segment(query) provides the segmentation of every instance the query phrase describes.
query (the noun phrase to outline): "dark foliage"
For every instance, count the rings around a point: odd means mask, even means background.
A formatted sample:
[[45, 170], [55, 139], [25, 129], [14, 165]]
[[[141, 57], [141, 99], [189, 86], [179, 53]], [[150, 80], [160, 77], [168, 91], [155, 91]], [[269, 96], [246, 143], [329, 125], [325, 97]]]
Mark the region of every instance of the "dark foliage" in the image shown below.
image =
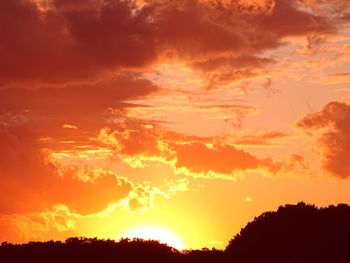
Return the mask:
[[309, 262], [350, 262], [350, 206], [342, 204], [319, 209], [312, 205], [307, 205], [303, 202], [296, 205], [288, 205], [281, 207], [275, 212], [267, 212], [256, 218], [251, 222], [237, 235], [231, 240], [226, 248], [225, 253], [226, 260], [233, 262], [281, 262], [286, 263], [293, 262], [298, 263]]
[[153, 240], [131, 239], [123, 239], [118, 242], [111, 240], [104, 240], [85, 238], [70, 238], [63, 242], [56, 241], [40, 242], [29, 242], [28, 244], [16, 245], [5, 243], [0, 247], [0, 261], [3, 262], [51, 262], [82, 262], [84, 263], [97, 262], [176, 262], [180, 261], [183, 256], [180, 252], [173, 248]]
[[204, 248], [200, 250], [194, 250], [182, 251], [182, 253], [185, 257], [184, 258], [184, 262], [193, 263], [203, 263], [222, 262], [223, 260], [223, 252], [222, 250], [218, 250], [214, 248], [211, 250], [207, 248]]
[[267, 212], [254, 219], [231, 240], [224, 251], [214, 249], [188, 250], [180, 252], [173, 248], [153, 240], [131, 239], [123, 239], [118, 242], [111, 240], [101, 240], [94, 238], [70, 238], [65, 241], [31, 242], [27, 244], [14, 245], [4, 242], [0, 247], [0, 262], [34, 262], [38, 263], [57, 262], [82, 262], [86, 263], [95, 262], [154, 262], [170, 263], [175, 262], [201, 263], [218, 262], [248, 263], [253, 262], [281, 263], [346, 262], [350, 262], [350, 207], [344, 204], [319, 209], [314, 206], [303, 203], [295, 205], [288, 205], [281, 207], [275, 212]]

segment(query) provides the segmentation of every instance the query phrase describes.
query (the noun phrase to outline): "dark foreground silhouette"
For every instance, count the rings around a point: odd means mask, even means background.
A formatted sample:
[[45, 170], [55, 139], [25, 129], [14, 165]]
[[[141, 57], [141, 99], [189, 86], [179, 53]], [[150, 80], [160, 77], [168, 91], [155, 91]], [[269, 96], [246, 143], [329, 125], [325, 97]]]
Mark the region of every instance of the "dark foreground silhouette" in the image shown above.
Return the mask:
[[87, 263], [94, 262], [163, 262], [221, 262], [225, 263], [229, 262], [246, 263], [254, 262], [279, 263], [286, 263], [293, 262], [297, 263], [328, 262], [350, 262], [350, 206], [342, 204], [319, 209], [314, 206], [301, 203], [295, 205], [288, 205], [281, 207], [275, 212], [267, 212], [254, 219], [231, 240], [225, 250], [208, 249], [180, 251], [154, 240], [131, 239], [123, 239], [118, 242], [111, 240], [103, 240], [83, 238], [70, 238], [63, 242], [56, 241], [40, 242], [31, 242], [27, 244], [14, 245], [4, 242], [0, 247], [0, 262], [83, 262]]

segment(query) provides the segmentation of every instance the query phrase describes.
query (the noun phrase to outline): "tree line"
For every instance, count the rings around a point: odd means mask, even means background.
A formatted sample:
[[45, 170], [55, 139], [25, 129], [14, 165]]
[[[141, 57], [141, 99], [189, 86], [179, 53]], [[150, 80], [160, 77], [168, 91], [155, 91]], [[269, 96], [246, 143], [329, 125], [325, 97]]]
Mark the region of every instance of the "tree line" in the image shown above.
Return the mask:
[[0, 262], [34, 262], [39, 263], [50, 262], [82, 262], [86, 263], [95, 262], [126, 262], [130, 263], [145, 262], [161, 263], [190, 262], [245, 263], [262, 262], [275, 263], [350, 262], [350, 206], [343, 204], [322, 208], [318, 208], [313, 205], [299, 203], [295, 205], [280, 206], [277, 211], [264, 213], [249, 223], [235, 236], [229, 242], [225, 249], [221, 250], [204, 248], [200, 250], [189, 250], [179, 251], [167, 245], [154, 240], [132, 239], [122, 239], [118, 242], [113, 240], [102, 240], [95, 238], [72, 237], [64, 241], [31, 242], [24, 244], [14, 244], [3, 242], [0, 247]]

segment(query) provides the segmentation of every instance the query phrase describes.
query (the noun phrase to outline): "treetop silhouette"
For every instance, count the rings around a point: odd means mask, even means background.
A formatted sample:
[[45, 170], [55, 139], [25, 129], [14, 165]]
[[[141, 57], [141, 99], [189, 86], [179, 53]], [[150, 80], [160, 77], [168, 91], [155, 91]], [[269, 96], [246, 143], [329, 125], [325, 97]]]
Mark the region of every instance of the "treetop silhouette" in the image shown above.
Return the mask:
[[299, 203], [295, 205], [280, 206], [276, 212], [265, 212], [246, 225], [229, 243], [224, 251], [215, 249], [188, 250], [180, 251], [154, 240], [132, 239], [125, 238], [117, 242], [113, 240], [101, 240], [96, 238], [72, 237], [64, 241], [30, 242], [26, 244], [12, 244], [4, 241], [0, 247], [0, 262], [34, 262], [38, 263], [45, 262], [83, 262], [87, 263], [94, 262], [168, 262], [172, 263], [179, 262], [198, 262], [205, 263], [209, 262], [238, 263], [263, 262], [275, 263], [345, 262], [350, 262], [349, 246], [350, 242], [350, 206], [343, 204], [320, 209], [304, 203]]

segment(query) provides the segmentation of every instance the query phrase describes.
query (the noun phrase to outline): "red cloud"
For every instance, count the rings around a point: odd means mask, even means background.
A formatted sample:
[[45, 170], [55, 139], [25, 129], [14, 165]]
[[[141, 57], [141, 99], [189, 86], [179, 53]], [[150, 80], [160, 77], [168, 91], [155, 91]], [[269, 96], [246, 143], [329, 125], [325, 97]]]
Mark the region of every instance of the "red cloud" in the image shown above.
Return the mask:
[[0, 2], [0, 34], [2, 40], [0, 46], [0, 79], [3, 84], [19, 81], [30, 83], [46, 82], [55, 83], [92, 79], [102, 74], [124, 68], [144, 68], [160, 60], [177, 58], [191, 64], [196, 61], [211, 60], [223, 57], [255, 56], [265, 50], [280, 46], [285, 37], [332, 34], [337, 30], [332, 20], [320, 14], [307, 12], [300, 8], [300, 1], [296, 0], [287, 1], [283, 0], [257, 2], [231, 1], [210, 1], [188, 0], [172, 1], [168, 0], [156, 1], [145, 1], [144, 6], [137, 6], [133, 1], [111, 0], [92, 0], [86, 1], [56, 0], [44, 8], [35, 1], [23, 0], [12, 0]]
[[[137, 106], [124, 101], [147, 97], [150, 94], [157, 92], [161, 89], [150, 81], [138, 77], [138, 76], [125, 74], [127, 75], [120, 75], [112, 79], [95, 84], [75, 85], [71, 85], [60, 88], [48, 88], [34, 89], [16, 88], [0, 90], [0, 121], [10, 127], [24, 125], [34, 133], [37, 139], [42, 138], [52, 137], [56, 140], [87, 140], [89, 136], [93, 136], [100, 128], [104, 126], [114, 118], [122, 115], [127, 107]], [[67, 124], [75, 124], [80, 128], [76, 130], [66, 129], [62, 129], [62, 125]]]
[[23, 112], [25, 110], [40, 114], [57, 114], [66, 116], [70, 114], [91, 114], [104, 111], [109, 107], [118, 108], [124, 108], [131, 105], [123, 102], [129, 100], [138, 99], [160, 90], [161, 89], [150, 81], [135, 75], [122, 74], [112, 79], [107, 80], [93, 84], [70, 85], [60, 88], [43, 88], [31, 90], [21, 88], [0, 90], [0, 113], [7, 112]]
[[309, 114], [297, 123], [299, 127], [307, 131], [313, 131], [323, 129], [327, 129], [321, 136], [318, 141], [320, 145], [323, 158], [323, 167], [332, 174], [341, 178], [348, 178], [350, 175], [350, 166], [349, 162], [350, 150], [350, 105], [340, 102], [330, 102], [319, 112]]
[[79, 174], [79, 170], [70, 170], [64, 171], [59, 176], [57, 167], [48, 160], [47, 155], [42, 151], [42, 147], [33, 133], [26, 126], [8, 127], [0, 124], [0, 178], [1, 182], [0, 187], [2, 194], [0, 198], [0, 214], [23, 213], [38, 211], [42, 211], [56, 204], [64, 203], [79, 213], [85, 214], [98, 212], [106, 208], [108, 204], [115, 202], [126, 197], [131, 189], [130, 183], [110, 173], [101, 171], [91, 171], [85, 174], [84, 179]]
[[11, 1], [0, 1], [0, 24], [4, 26], [0, 28], [1, 41], [0, 48], [0, 79], [6, 81], [17, 80], [61, 83], [71, 80], [91, 78], [106, 71], [115, 69], [120, 66], [127, 67], [147, 65], [156, 58], [154, 41], [147, 35], [149, 24], [143, 11], [134, 16], [132, 5], [129, 1], [89, 1], [89, 8], [85, 8], [80, 1], [54, 1], [53, 6], [43, 12], [34, 1], [22, 0], [15, 0]]
[[193, 143], [189, 144], [185, 144], [175, 145], [171, 148], [176, 152], [176, 160], [175, 165], [178, 169], [183, 167], [194, 173], [202, 173], [206, 174], [210, 171], [217, 173], [230, 175], [234, 170], [252, 170], [258, 168], [259, 161], [256, 157], [242, 150], [239, 150], [231, 146], [216, 145], [212, 148], [209, 148], [205, 145], [200, 143]]
[[114, 150], [117, 155], [121, 157], [134, 157], [143, 160], [155, 160], [167, 163], [171, 165], [177, 170], [184, 171], [196, 177], [220, 177], [228, 179], [235, 179], [237, 172], [259, 170], [264, 170], [268, 173], [273, 175], [282, 171], [287, 172], [292, 171], [297, 165], [303, 169], [307, 169], [307, 165], [301, 156], [293, 155], [288, 159], [280, 161], [273, 160], [272, 158], [259, 158], [246, 151], [224, 143], [217, 143], [221, 138], [206, 138], [186, 136], [182, 136], [175, 133], [170, 133], [163, 131], [157, 127], [150, 129], [134, 124], [121, 126], [119, 130], [113, 131], [105, 129], [101, 130], [97, 140], [106, 146]]

